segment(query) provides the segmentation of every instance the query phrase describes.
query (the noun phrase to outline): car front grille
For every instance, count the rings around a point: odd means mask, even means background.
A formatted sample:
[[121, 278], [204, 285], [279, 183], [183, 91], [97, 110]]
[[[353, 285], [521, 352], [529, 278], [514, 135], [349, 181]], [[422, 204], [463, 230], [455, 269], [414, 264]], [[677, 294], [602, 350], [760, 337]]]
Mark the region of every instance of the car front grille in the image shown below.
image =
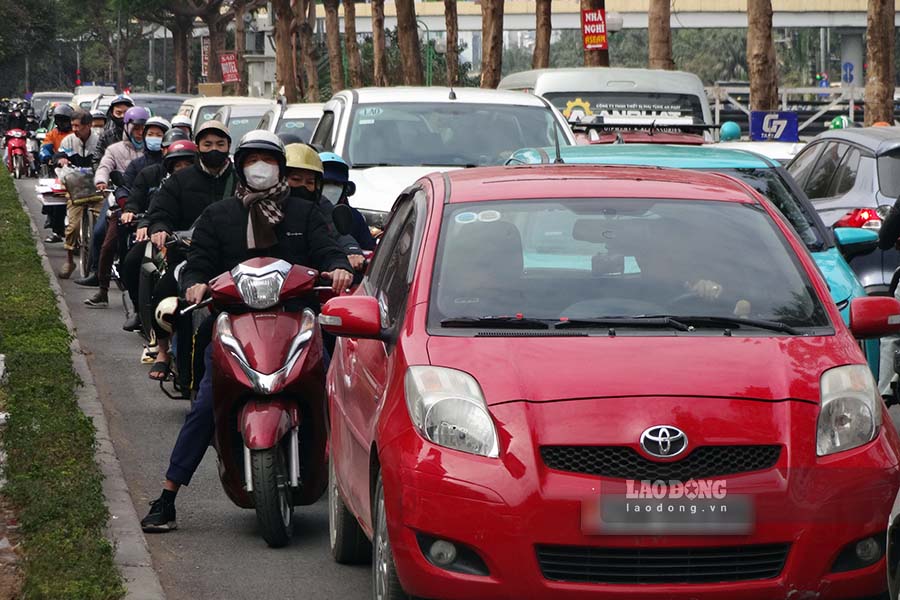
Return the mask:
[[545, 446], [540, 449], [545, 466], [555, 470], [613, 478], [640, 480], [687, 481], [691, 479], [706, 479], [768, 469], [777, 464], [782, 446], [770, 445], [754, 446], [707, 446], [697, 447], [685, 457], [677, 461], [661, 462], [649, 460], [630, 447], [620, 446]]
[[536, 547], [538, 561], [544, 577], [550, 580], [564, 582], [610, 584], [660, 584], [728, 582], [770, 579], [778, 576], [783, 569], [790, 547], [789, 543], [764, 545], [703, 548], [609, 548], [540, 545]]

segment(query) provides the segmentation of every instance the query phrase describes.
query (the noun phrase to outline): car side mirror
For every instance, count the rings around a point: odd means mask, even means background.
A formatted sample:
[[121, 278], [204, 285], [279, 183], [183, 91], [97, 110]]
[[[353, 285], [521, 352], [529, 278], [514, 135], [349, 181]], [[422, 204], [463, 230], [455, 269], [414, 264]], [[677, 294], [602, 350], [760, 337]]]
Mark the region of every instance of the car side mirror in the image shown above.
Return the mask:
[[353, 215], [352, 210], [349, 205], [343, 204], [338, 204], [333, 208], [332, 215], [333, 222], [338, 233], [342, 235], [351, 235], [353, 230]]
[[878, 232], [870, 229], [852, 227], [836, 227], [834, 230], [835, 240], [842, 254], [848, 259], [867, 254], [875, 250], [878, 246], [879, 237]]
[[368, 339], [382, 339], [382, 332], [380, 308], [377, 299], [371, 296], [355, 295], [353, 296], [341, 296], [333, 298], [324, 304], [319, 317], [319, 322], [325, 331], [337, 336], [344, 337]]
[[894, 298], [883, 296], [868, 296], [853, 299], [850, 303], [850, 316], [849, 323], [852, 334], [859, 339], [869, 339], [900, 334], [900, 302]]

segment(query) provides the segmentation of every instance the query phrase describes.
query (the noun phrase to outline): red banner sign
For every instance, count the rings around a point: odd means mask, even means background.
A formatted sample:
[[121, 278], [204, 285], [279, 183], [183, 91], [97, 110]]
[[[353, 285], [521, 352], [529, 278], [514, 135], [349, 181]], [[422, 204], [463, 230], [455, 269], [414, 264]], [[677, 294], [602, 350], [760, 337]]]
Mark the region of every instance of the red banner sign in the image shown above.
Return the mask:
[[608, 50], [608, 45], [606, 21], [606, 11], [603, 9], [588, 10], [582, 10], [582, 22], [583, 44], [584, 50]]
[[223, 83], [235, 83], [240, 81], [240, 75], [237, 64], [237, 58], [235, 53], [228, 53], [219, 55], [223, 79]]

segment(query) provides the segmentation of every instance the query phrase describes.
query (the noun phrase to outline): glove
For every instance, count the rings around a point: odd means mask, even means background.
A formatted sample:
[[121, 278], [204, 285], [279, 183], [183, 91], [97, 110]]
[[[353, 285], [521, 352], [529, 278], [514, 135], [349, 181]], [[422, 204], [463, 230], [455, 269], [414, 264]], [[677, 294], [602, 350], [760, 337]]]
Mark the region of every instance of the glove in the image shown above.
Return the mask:
[[39, 157], [42, 163], [46, 163], [53, 155], [53, 148], [52, 144], [43, 144], [40, 150]]

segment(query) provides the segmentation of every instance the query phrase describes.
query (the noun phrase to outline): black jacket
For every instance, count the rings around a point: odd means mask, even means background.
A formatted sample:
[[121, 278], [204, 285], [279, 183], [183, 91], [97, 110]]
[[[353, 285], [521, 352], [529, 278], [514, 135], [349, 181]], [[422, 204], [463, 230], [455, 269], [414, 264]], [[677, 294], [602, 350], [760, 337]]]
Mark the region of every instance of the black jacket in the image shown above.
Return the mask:
[[154, 194], [168, 174], [163, 164], [161, 162], [143, 168], [134, 179], [124, 208], [124, 212], [131, 212], [135, 214], [145, 213], [145, 217], [139, 221], [137, 227], [147, 227], [150, 221], [146, 215], [150, 211], [151, 201]]
[[105, 152], [108, 147], [113, 144], [123, 140], [124, 136], [124, 126], [120, 127], [110, 118], [104, 127], [93, 156], [94, 169], [102, 159]]
[[214, 177], [203, 171], [198, 163], [170, 175], [155, 193], [148, 217], [150, 235], [162, 231], [171, 232], [188, 230], [210, 204], [232, 195], [236, 182], [236, 177], [230, 164], [220, 176]]
[[900, 199], [898, 199], [888, 213], [883, 222], [879, 232], [879, 248], [886, 250], [893, 248], [900, 238]]
[[128, 198], [133, 191], [135, 182], [139, 173], [146, 167], [162, 163], [162, 152], [153, 153], [145, 151], [143, 155], [137, 158], [130, 163], [123, 174], [124, 186], [116, 189], [115, 195], [117, 199], [122, 198]]
[[264, 256], [282, 259], [290, 263], [307, 266], [324, 272], [339, 268], [353, 272], [345, 253], [331, 234], [320, 212], [312, 203], [288, 199], [284, 208], [284, 220], [275, 227], [278, 244], [265, 250], [249, 250], [247, 246], [247, 232], [249, 212], [237, 198], [232, 197], [208, 206], [195, 228], [185, 267], [181, 276], [181, 285], [184, 290], [197, 283], [208, 283], [211, 279], [250, 258]]

